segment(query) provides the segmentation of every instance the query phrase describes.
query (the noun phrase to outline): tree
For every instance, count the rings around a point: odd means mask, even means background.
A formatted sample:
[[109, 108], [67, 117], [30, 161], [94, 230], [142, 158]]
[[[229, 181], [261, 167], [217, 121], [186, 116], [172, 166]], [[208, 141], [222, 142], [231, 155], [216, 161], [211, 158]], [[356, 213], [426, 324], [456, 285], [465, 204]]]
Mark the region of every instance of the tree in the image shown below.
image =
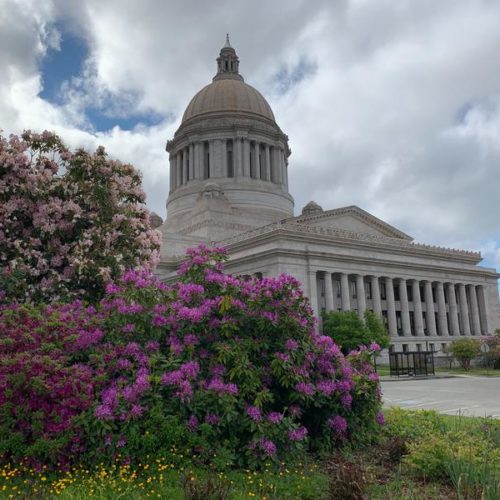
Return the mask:
[[460, 364], [464, 370], [468, 370], [470, 368], [470, 364], [471, 360], [479, 355], [481, 351], [481, 344], [478, 340], [470, 338], [461, 338], [452, 342], [450, 348], [451, 352], [455, 358]]
[[494, 335], [490, 335], [482, 338], [482, 343], [485, 347], [485, 351], [483, 355], [484, 361], [487, 367], [492, 367], [496, 369], [500, 369], [500, 329], [497, 329]]
[[0, 137], [0, 288], [3, 292], [3, 299], [8, 301], [35, 302], [77, 297], [95, 300], [102, 296], [105, 283], [119, 276], [125, 269], [141, 267], [152, 268], [157, 264], [160, 239], [160, 234], [150, 228], [149, 213], [144, 204], [145, 195], [141, 187], [141, 174], [131, 165], [108, 159], [104, 149], [100, 147], [92, 154], [82, 149], [71, 152], [57, 135], [46, 131], [42, 135], [26, 131], [20, 136]]
[[344, 352], [348, 352], [357, 348], [361, 345], [369, 345], [373, 343], [377, 344], [382, 348], [387, 348], [390, 344], [390, 338], [388, 333], [381, 318], [372, 311], [366, 310], [363, 322], [356, 311], [344, 311], [340, 312], [334, 311], [324, 313], [323, 318], [323, 332], [330, 337], [341, 347]]

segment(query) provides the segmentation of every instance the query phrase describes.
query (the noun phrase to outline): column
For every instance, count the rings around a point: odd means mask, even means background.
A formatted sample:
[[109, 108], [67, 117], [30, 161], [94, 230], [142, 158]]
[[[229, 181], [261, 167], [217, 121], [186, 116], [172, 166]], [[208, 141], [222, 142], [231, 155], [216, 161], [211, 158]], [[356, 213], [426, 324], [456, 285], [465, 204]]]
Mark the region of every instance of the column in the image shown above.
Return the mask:
[[260, 179], [260, 174], [259, 149], [260, 145], [256, 140], [253, 145], [253, 165], [251, 166], [253, 174], [252, 177], [257, 178], [255, 179]]
[[224, 139], [220, 141], [220, 145], [221, 165], [221, 177], [228, 177], [227, 153], [227, 141], [228, 140]]
[[469, 336], [471, 335], [469, 315], [465, 286], [462, 282], [458, 286], [459, 293], [460, 313], [462, 324], [462, 329], [464, 334]]
[[182, 159], [182, 155], [180, 151], [178, 154], [177, 152], [177, 186], [181, 186], [183, 183], [183, 174]]
[[269, 181], [271, 180], [271, 172], [270, 167], [271, 163], [270, 154], [270, 147], [267, 143], [265, 146], [265, 173], [264, 180]]
[[234, 140], [234, 157], [235, 173], [235, 177], [242, 177], [243, 175], [242, 149], [242, 142], [240, 137], [236, 137]]
[[422, 310], [422, 306], [420, 292], [420, 284], [418, 280], [412, 280], [412, 291], [414, 308], [415, 328], [415, 332], [417, 336], [424, 336], [424, 332]]
[[188, 149], [184, 148], [182, 152], [182, 165], [183, 175], [182, 173], [183, 184], [187, 182], [188, 178]]
[[189, 146], [189, 179], [192, 180], [195, 178], [195, 159], [194, 148], [194, 144], [191, 143]]
[[343, 311], [347, 311], [351, 309], [350, 302], [350, 297], [349, 286], [348, 275], [342, 272], [341, 277], [341, 293], [342, 309]]
[[274, 162], [275, 170], [275, 183], [277, 184], [281, 184], [281, 162], [280, 164], [281, 158], [280, 151], [281, 151], [279, 147], [275, 147], [277, 148], [274, 148], [275, 152], [275, 164]]
[[334, 299], [332, 279], [332, 275], [329, 271], [324, 273], [325, 285], [325, 291], [326, 307], [326, 311], [331, 311], [335, 310], [334, 305]]
[[172, 192], [175, 188], [175, 164], [174, 157], [170, 153], [169, 160], [169, 180], [170, 178], [169, 187], [169, 192]]
[[488, 313], [488, 300], [486, 291], [484, 285], [480, 285], [477, 287], [478, 295], [478, 303], [480, 311], [481, 330], [483, 334], [490, 334], [490, 329]]
[[435, 318], [435, 314], [433, 298], [432, 289], [432, 283], [429, 281], [425, 281], [425, 292], [426, 314], [427, 328], [429, 336], [435, 336], [437, 335]]
[[386, 297], [388, 317], [388, 321], [389, 333], [391, 337], [398, 337], [396, 318], [396, 314], [394, 294], [394, 286], [392, 278], [385, 278], [386, 290]]
[[450, 319], [451, 333], [455, 335], [459, 335], [460, 333], [458, 315], [457, 301], [456, 300], [455, 285], [452, 283], [448, 283], [447, 286], [449, 311]]
[[358, 314], [361, 319], [363, 319], [366, 308], [366, 296], [364, 284], [364, 277], [358, 274], [356, 277], [357, 302], [358, 308]]
[[375, 313], [380, 316], [382, 315], [382, 310], [380, 292], [380, 287], [378, 277], [374, 276], [371, 277], [372, 296], [373, 308]]
[[243, 141], [243, 176], [246, 177], [250, 177], [250, 143], [249, 141], [246, 137]]
[[408, 298], [406, 284], [406, 279], [399, 279], [399, 288], [400, 300], [401, 312], [402, 328], [404, 336], [411, 336], [411, 329], [409, 313]]
[[193, 176], [197, 179], [203, 179], [203, 144], [199, 141], [195, 143], [194, 152], [194, 157], [195, 161], [194, 168], [195, 176]]
[[314, 312], [314, 316], [319, 319], [318, 311], [319, 311], [318, 307], [317, 286], [317, 280], [316, 271], [309, 271], [309, 296], [310, 304]]
[[286, 188], [286, 160], [284, 150], [281, 150], [281, 185], [284, 187], [282, 188]]
[[448, 336], [449, 334], [447, 319], [446, 310], [446, 305], [444, 295], [444, 287], [442, 282], [437, 282], [436, 289], [437, 293], [438, 315], [439, 329], [442, 336]]
[[480, 335], [481, 333], [480, 319], [478, 303], [476, 292], [476, 287], [473, 285], [469, 285], [469, 293], [471, 310], [472, 330], [472, 335]]

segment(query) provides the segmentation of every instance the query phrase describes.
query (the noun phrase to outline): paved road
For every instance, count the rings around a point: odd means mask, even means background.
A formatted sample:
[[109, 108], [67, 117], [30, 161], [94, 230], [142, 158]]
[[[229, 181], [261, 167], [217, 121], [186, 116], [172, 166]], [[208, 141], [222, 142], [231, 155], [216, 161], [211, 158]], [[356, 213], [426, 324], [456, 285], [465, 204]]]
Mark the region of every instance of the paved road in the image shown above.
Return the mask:
[[452, 415], [461, 414], [468, 416], [491, 416], [495, 418], [500, 418], [500, 377], [478, 377], [460, 376], [460, 377], [417, 380], [382, 381], [382, 387], [384, 406], [399, 406], [406, 409], [433, 409], [439, 412]]

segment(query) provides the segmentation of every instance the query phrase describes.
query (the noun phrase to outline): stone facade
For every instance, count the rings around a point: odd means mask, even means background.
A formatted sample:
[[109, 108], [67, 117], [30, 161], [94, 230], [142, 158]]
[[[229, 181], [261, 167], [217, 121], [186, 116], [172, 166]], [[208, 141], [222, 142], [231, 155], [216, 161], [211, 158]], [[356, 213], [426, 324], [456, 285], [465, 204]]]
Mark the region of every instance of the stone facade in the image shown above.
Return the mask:
[[217, 73], [212, 83], [195, 95], [185, 112], [182, 123], [167, 147], [170, 157], [170, 191], [167, 203], [167, 219], [161, 227], [163, 233], [162, 260], [158, 272], [166, 279], [172, 279], [187, 247], [203, 242], [227, 246], [230, 253], [229, 272], [246, 275], [274, 276], [283, 273], [292, 274], [301, 281], [316, 313], [332, 310], [356, 310], [361, 316], [367, 308], [373, 310], [384, 318], [396, 350], [440, 350], [452, 339], [462, 335], [479, 335], [489, 333], [500, 327], [500, 310], [496, 270], [480, 267], [480, 253], [417, 244], [410, 236], [355, 206], [324, 211], [318, 204], [311, 202], [305, 206], [300, 216], [293, 216], [293, 199], [288, 191], [288, 139], [275, 122], [271, 108], [260, 93], [245, 83], [239, 72], [239, 60], [228, 41], [217, 59]]

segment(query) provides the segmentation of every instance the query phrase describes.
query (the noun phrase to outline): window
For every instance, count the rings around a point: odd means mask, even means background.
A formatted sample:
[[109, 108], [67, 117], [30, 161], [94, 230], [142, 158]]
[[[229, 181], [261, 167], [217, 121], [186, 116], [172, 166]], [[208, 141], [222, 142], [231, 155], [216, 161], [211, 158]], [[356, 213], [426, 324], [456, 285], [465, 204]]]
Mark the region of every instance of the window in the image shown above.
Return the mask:
[[250, 177], [255, 178], [255, 174], [254, 155], [254, 143], [250, 143]]
[[403, 334], [402, 329], [402, 322], [401, 313], [400, 311], [396, 311], [396, 320], [397, 332], [400, 337]]
[[445, 303], [448, 303], [448, 291], [445, 287], [444, 289], [444, 295]]
[[449, 335], [453, 335], [455, 333], [451, 331], [450, 324], [450, 316], [448, 311], [446, 314], [446, 317], [447, 323]]
[[429, 350], [432, 352], [434, 352], [435, 349], [434, 344], [435, 343], [429, 343]]
[[388, 315], [387, 310], [382, 310], [382, 317], [384, 324], [386, 328], [387, 331], [388, 329]]
[[232, 140], [228, 140], [226, 145], [227, 163], [227, 177], [232, 178], [234, 177], [234, 173], [233, 152], [233, 142]]
[[341, 298], [341, 283], [340, 279], [336, 278], [335, 281], [336, 296], [337, 298]]
[[325, 297], [325, 286], [326, 288], [325, 281], [325, 276], [323, 275], [322, 274], [319, 278], [320, 295], [321, 297]]
[[357, 293], [356, 282], [354, 281], [349, 281], [350, 290], [350, 294], [352, 298], [357, 298]]
[[418, 343], [416, 345], [417, 352], [421, 352], [422, 350], [422, 344]]
[[380, 284], [380, 288], [381, 300], [386, 300], [386, 284], [385, 282], [381, 282]]
[[433, 303], [436, 303], [436, 289], [433, 285], [432, 287], [432, 295]]
[[414, 311], [410, 311], [409, 313], [410, 325], [410, 331], [412, 335], [414, 335], [416, 334], [415, 329], [415, 320]]
[[437, 335], [441, 335], [441, 328], [438, 319], [438, 314], [436, 311], [434, 314], [436, 329], [436, 331]]
[[407, 289], [407, 293], [408, 301], [411, 302], [413, 301], [413, 289], [411, 285], [407, 285], [406, 287]]
[[428, 335], [427, 317], [427, 314], [424, 310], [422, 313], [422, 318], [424, 334], [427, 335]]
[[259, 148], [258, 167], [257, 177], [261, 179], [264, 179], [264, 163], [265, 153], [264, 146], [260, 144]]
[[402, 346], [404, 354], [405, 353], [409, 352], [408, 351], [408, 344], [403, 344]]
[[263, 277], [263, 273], [261, 272], [258, 272], [254, 273], [255, 278], [260, 279], [260, 281]]
[[365, 282], [365, 287], [367, 299], [373, 299], [372, 292], [372, 286], [371, 282], [367, 282], [366, 284]]
[[394, 294], [394, 300], [396, 301], [400, 301], [399, 285], [397, 284], [393, 284]]

